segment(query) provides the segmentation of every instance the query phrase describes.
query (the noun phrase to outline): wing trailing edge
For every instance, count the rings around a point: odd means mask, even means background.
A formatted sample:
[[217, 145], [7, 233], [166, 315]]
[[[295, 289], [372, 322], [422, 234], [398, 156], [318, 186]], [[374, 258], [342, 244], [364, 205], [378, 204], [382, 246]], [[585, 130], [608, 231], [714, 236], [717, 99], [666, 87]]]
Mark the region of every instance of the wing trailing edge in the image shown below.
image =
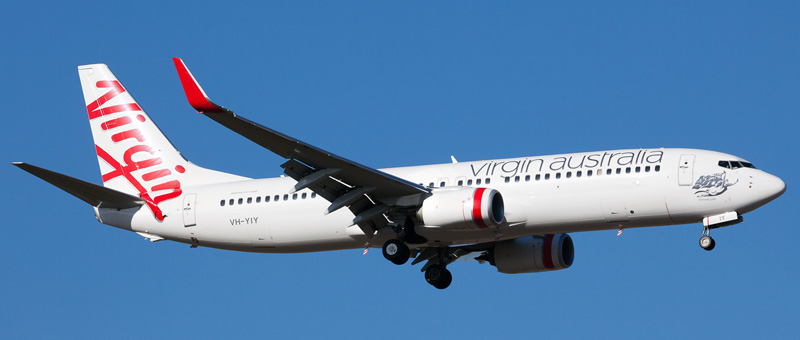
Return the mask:
[[53, 185], [74, 196], [95, 207], [124, 209], [138, 207], [144, 205], [145, 201], [141, 198], [124, 193], [62, 174], [21, 162], [14, 162], [12, 164], [29, 173]]

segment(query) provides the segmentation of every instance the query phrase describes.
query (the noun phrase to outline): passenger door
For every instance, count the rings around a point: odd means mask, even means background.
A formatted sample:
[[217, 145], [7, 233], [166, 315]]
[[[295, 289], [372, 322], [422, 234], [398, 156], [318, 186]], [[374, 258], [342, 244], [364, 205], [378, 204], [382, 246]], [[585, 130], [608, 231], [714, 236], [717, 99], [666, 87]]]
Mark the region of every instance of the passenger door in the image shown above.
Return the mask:
[[693, 185], [693, 164], [695, 159], [695, 155], [689, 154], [681, 155], [679, 163], [678, 176], [678, 184], [681, 186]]

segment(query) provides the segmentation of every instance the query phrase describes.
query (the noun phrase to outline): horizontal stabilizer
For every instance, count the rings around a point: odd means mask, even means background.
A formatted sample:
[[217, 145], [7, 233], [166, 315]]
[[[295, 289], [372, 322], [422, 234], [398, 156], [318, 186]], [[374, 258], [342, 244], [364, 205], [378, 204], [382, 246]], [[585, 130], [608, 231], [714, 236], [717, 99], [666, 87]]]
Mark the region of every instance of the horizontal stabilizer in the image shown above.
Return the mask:
[[137, 207], [145, 204], [145, 201], [141, 198], [127, 194], [108, 188], [87, 182], [65, 175], [24, 163], [18, 162], [12, 164], [34, 175], [95, 207], [110, 208], [116, 208], [120, 209]]

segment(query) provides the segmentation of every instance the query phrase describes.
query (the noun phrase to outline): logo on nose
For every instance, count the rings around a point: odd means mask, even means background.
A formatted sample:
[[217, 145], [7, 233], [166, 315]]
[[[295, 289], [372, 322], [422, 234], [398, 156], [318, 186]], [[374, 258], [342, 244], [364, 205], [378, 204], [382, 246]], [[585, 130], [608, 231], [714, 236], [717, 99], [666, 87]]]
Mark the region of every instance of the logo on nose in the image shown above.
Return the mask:
[[696, 190], [694, 194], [698, 197], [708, 197], [720, 195], [725, 192], [727, 188], [738, 183], [738, 178], [735, 182], [731, 182], [726, 179], [727, 174], [724, 170], [722, 173], [714, 173], [716, 174], [702, 176], [697, 180], [692, 189]]

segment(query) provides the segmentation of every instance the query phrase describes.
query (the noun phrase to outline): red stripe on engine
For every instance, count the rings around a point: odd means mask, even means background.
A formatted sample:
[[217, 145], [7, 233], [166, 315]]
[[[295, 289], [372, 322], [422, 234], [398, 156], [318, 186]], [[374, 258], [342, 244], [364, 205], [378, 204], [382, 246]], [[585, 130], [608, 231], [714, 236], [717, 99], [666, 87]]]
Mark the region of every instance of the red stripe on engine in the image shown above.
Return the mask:
[[544, 265], [546, 269], [555, 269], [552, 256], [552, 244], [554, 236], [553, 234], [546, 234], [545, 237], [543, 247], [543, 259]]
[[473, 198], [473, 206], [472, 213], [473, 221], [477, 224], [479, 228], [484, 229], [489, 228], [487, 224], [484, 222], [483, 217], [481, 213], [482, 199], [483, 194], [486, 189], [484, 188], [478, 188], [475, 192]]

